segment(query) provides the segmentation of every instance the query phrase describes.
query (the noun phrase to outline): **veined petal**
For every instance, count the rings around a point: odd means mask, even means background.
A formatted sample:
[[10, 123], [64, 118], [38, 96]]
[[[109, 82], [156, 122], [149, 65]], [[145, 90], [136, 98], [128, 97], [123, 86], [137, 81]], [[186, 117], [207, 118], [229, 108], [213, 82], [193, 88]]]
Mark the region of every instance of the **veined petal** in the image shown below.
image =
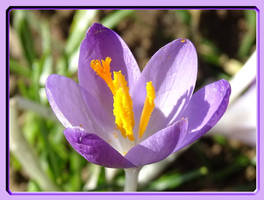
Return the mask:
[[188, 118], [189, 120], [188, 134], [182, 144], [182, 147], [187, 145], [193, 142], [199, 138], [211, 129], [218, 121], [222, 116], [226, 110], [228, 105], [230, 93], [231, 93], [231, 88], [229, 83], [225, 80], [221, 80], [207, 85], [199, 90], [193, 95], [191, 100], [187, 108], [183, 114], [183, 116]]
[[85, 131], [78, 128], [67, 128], [64, 132], [66, 138], [73, 148], [87, 160], [95, 164], [101, 165], [105, 167], [116, 168], [125, 168], [136, 167], [131, 163], [118, 152], [111, 146], [97, 135], [85, 132]]
[[112, 111], [113, 104], [113, 100], [112, 95], [110, 90], [105, 83], [94, 71], [90, 66], [91, 60], [95, 59], [100, 60], [109, 57], [112, 59], [111, 66], [111, 72], [121, 70], [125, 77], [128, 83], [128, 87], [132, 87], [138, 78], [140, 74], [140, 70], [138, 66], [134, 57], [124, 41], [120, 37], [118, 34], [100, 24], [94, 23], [90, 28], [87, 33], [85, 38], [82, 43], [80, 48], [79, 65], [78, 72], [79, 84], [88, 91], [99, 101], [104, 103], [101, 105], [105, 105], [106, 109]]
[[[50, 104], [55, 114], [59, 120], [66, 128], [76, 126], [83, 127], [86, 131], [93, 132], [104, 132], [102, 128], [106, 129], [109, 127], [113, 127], [114, 123], [112, 115], [108, 116], [105, 112], [102, 112], [102, 108], [98, 102], [86, 91], [80, 87], [77, 83], [70, 79], [62, 76], [53, 74], [48, 77], [46, 84], [46, 93]], [[101, 127], [101, 123], [105, 125], [104, 127]]]
[[178, 39], [170, 43], [163, 47], [154, 54], [144, 69], [136, 85], [133, 90], [132, 95], [133, 101], [136, 106], [135, 112], [136, 118], [139, 118], [146, 94], [145, 85], [148, 81], [152, 81], [156, 94], [155, 104], [156, 110], [160, 110], [163, 116], [163, 120], [160, 119], [159, 112], [153, 112], [149, 124], [153, 125], [149, 127], [153, 130], [147, 129], [148, 131], [154, 132], [165, 126], [177, 117], [183, 111], [190, 101], [195, 85], [197, 73], [197, 56], [195, 48], [189, 40]]
[[157, 162], [164, 159], [173, 152], [173, 151], [180, 143], [186, 135], [188, 126], [188, 120], [184, 119], [177, 122], [172, 125], [161, 130], [154, 134], [135, 146], [126, 154], [125, 158], [126, 158], [132, 163], [137, 166], [140, 166], [152, 163]]

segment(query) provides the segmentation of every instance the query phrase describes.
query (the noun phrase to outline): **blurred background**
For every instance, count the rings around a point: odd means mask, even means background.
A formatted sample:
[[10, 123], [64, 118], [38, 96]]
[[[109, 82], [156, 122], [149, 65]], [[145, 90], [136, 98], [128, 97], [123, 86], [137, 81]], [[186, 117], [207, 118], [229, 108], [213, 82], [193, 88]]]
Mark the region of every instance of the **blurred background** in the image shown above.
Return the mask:
[[256, 49], [256, 12], [252, 10], [12, 10], [9, 15], [10, 20], [9, 29], [9, 64], [10, 72], [9, 76], [10, 112], [10, 146], [9, 187], [12, 192], [25, 191], [122, 191], [124, 182], [124, 170], [109, 169], [89, 163], [71, 148], [64, 137], [63, 128], [52, 113], [48, 104], [44, 88], [47, 77], [52, 73], [59, 74], [70, 77], [77, 81], [79, 46], [89, 26], [94, 22], [98, 22], [116, 31], [127, 43], [142, 70], [150, 58], [158, 49], [177, 38], [189, 38], [197, 48], [199, 60], [198, 78], [196, 86], [196, 90], [206, 84], [223, 78], [231, 81], [233, 96], [225, 117], [212, 132], [184, 150], [159, 163], [146, 166], [141, 170], [139, 177], [139, 191], [254, 191], [256, 187], [256, 74], [256, 57], [254, 53]]

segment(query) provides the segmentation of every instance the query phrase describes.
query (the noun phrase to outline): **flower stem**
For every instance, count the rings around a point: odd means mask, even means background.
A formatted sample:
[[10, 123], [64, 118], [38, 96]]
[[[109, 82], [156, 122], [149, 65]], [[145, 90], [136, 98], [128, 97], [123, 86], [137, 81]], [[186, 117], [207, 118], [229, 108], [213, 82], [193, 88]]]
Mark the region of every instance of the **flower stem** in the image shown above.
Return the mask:
[[125, 170], [125, 182], [124, 191], [136, 191], [137, 189], [138, 180], [138, 176], [140, 169], [141, 168], [128, 168], [123, 170]]

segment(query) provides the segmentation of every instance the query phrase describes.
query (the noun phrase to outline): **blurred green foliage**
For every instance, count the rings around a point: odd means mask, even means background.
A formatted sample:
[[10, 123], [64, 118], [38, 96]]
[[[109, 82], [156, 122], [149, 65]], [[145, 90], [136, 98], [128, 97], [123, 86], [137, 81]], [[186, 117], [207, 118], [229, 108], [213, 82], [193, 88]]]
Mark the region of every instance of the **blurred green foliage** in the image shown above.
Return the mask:
[[[41, 17], [35, 12], [23, 10], [12, 10], [11, 15], [12, 19], [10, 28], [14, 31], [15, 35], [18, 39], [22, 52], [22, 57], [16, 58], [11, 55], [10, 60], [10, 67], [11, 75], [15, 77], [15, 91], [10, 95], [20, 95], [35, 102], [48, 107], [48, 103], [45, 94], [44, 89], [45, 81], [49, 74], [54, 73], [68, 76], [76, 79], [76, 73], [78, 65], [79, 46], [88, 28], [93, 22], [97, 21], [114, 30], [122, 21], [127, 20], [131, 23], [135, 23], [133, 16], [137, 14], [135, 10], [117, 10], [105, 12], [104, 16], [99, 18], [101, 11], [91, 10], [79, 10], [72, 13], [71, 21], [68, 30], [68, 35], [63, 43], [55, 40], [51, 31], [50, 18], [46, 17]], [[111, 191], [122, 190], [122, 185], [124, 181], [124, 173], [120, 170], [110, 183], [107, 181], [104, 168], [100, 167], [95, 167], [74, 151], [67, 143], [63, 135], [63, 127], [57, 122], [42, 117], [37, 113], [24, 111], [20, 114], [23, 119], [22, 130], [27, 140], [33, 147], [38, 156], [40, 162], [45, 171], [52, 181], [63, 191], [83, 191], [93, 174], [98, 174], [93, 191]], [[149, 190], [158, 191], [170, 191], [177, 190], [195, 181], [203, 184], [203, 179], [210, 183], [219, 181], [223, 183], [226, 179], [249, 166], [254, 166], [250, 159], [245, 155], [243, 151], [233, 149], [228, 143], [226, 139], [220, 136], [215, 136], [212, 140], [224, 149], [229, 148], [233, 157], [232, 161], [223, 163], [228, 164], [221, 169], [215, 170], [216, 160], [208, 158], [205, 151], [202, 148], [203, 142], [196, 143], [190, 150], [194, 152], [200, 160], [200, 165], [187, 171], [180, 168], [180, 163], [165, 171], [162, 175], [145, 186], [139, 189], [143, 191]], [[221, 59], [225, 52], [222, 52], [213, 41], [200, 35], [192, 29], [193, 19], [194, 15], [185, 10], [173, 11], [180, 25], [187, 27], [186, 36], [193, 38], [197, 34], [200, 43], [197, 47], [201, 61], [210, 67], [216, 77], [223, 77], [230, 78], [232, 74], [228, 74], [225, 70], [221, 68], [222, 63]], [[256, 16], [255, 11], [244, 11], [244, 16], [248, 31], [243, 35], [237, 55], [241, 62], [245, 61], [254, 47], [256, 30]], [[26, 191], [42, 191], [37, 182], [29, 179], [27, 185]], [[18, 173], [23, 170], [20, 164], [12, 154], [11, 156], [11, 168]], [[243, 185], [240, 187], [244, 190], [252, 190], [255, 181], [251, 181], [247, 186]], [[56, 46], [58, 52], [54, 53], [54, 46]], [[57, 13], [61, 11], [53, 11]]]

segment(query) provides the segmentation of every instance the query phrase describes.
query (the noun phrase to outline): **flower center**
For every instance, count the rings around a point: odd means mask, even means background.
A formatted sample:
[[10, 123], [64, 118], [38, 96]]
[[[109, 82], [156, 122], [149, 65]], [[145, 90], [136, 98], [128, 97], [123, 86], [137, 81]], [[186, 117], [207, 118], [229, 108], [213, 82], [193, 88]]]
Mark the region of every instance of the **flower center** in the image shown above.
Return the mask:
[[[112, 73], [110, 72], [110, 68], [111, 58], [106, 56], [105, 60], [92, 60], [90, 64], [91, 68], [95, 71], [97, 75], [103, 79], [109, 88], [113, 95], [113, 114], [115, 117], [115, 122], [123, 137], [127, 138], [132, 141], [135, 141], [133, 130], [135, 123], [134, 118], [133, 107], [133, 103], [131, 97], [129, 93], [129, 88], [126, 81], [124, 76], [121, 71], [116, 72], [115, 70], [113, 73], [113, 80], [112, 77]], [[155, 90], [151, 82], [147, 82], [146, 87], [146, 97], [145, 101], [140, 120], [139, 129], [139, 138], [142, 137], [146, 129], [152, 112], [155, 106], [154, 102], [155, 96]]]

